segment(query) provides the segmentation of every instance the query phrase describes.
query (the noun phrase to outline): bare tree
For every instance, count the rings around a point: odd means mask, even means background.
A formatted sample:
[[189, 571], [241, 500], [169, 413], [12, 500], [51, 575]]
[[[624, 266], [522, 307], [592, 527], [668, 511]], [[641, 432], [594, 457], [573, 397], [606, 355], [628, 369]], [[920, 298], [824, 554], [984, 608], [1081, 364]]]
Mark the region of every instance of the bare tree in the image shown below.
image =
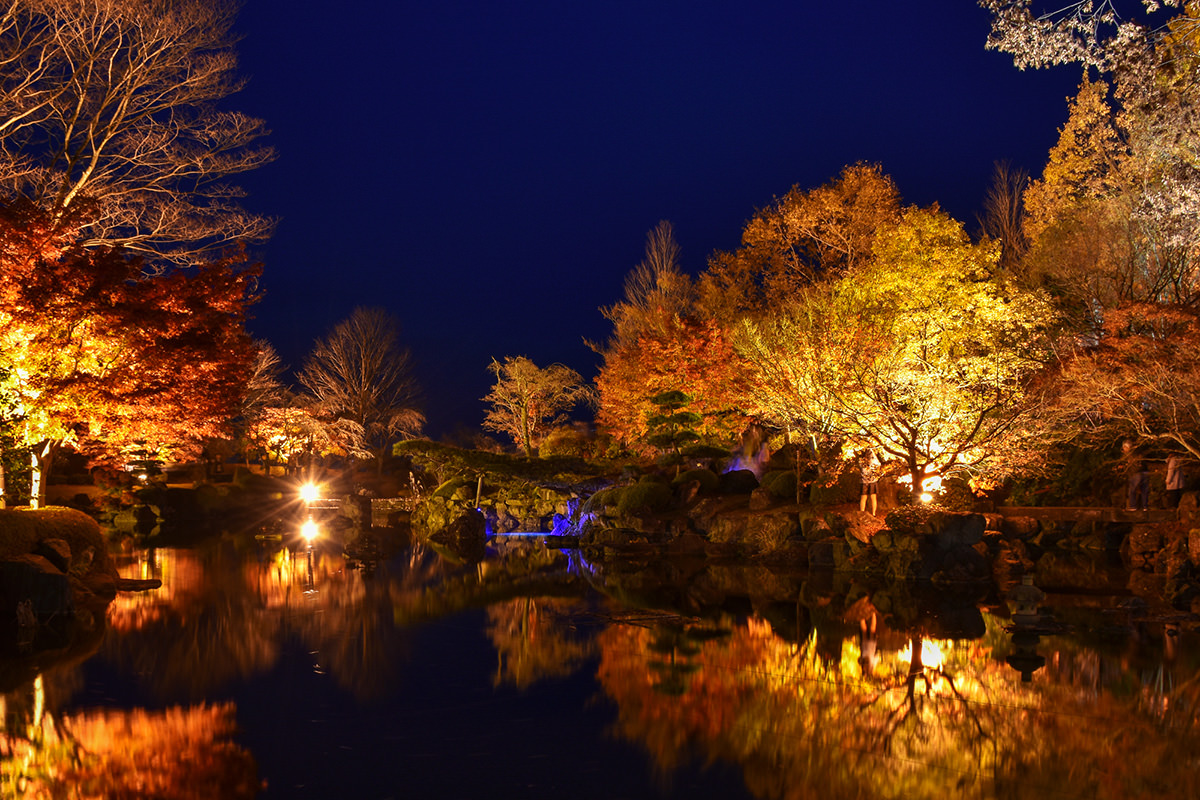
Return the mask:
[[992, 183], [984, 199], [984, 210], [978, 221], [985, 235], [1002, 244], [1000, 267], [1010, 273], [1020, 262], [1029, 247], [1024, 230], [1024, 192], [1029, 182], [1028, 174], [1020, 168], [1015, 168], [1006, 161], [995, 162]]
[[231, 31], [237, 8], [233, 0], [10, 0], [0, 12], [0, 194], [27, 197], [60, 214], [85, 202], [91, 203], [83, 236], [88, 245], [120, 244], [155, 261], [191, 265], [230, 242], [265, 240], [274, 222], [238, 206], [244, 192], [227, 182], [228, 177], [260, 166], [275, 157], [272, 149], [256, 142], [267, 132], [262, 121], [218, 108], [219, 102], [241, 89]]
[[489, 367], [497, 379], [492, 391], [482, 399], [492, 405], [483, 424], [485, 428], [507, 434], [529, 457], [547, 430], [566, 419], [565, 411], [582, 401], [591, 400], [591, 392], [577, 372], [561, 364], [553, 364], [543, 369], [526, 357], [505, 357], [504, 363], [494, 360]]
[[418, 434], [424, 423], [424, 416], [416, 407], [419, 391], [413, 374], [411, 352], [399, 344], [397, 319], [382, 309], [358, 307], [323, 339], [318, 340], [298, 379], [312, 394], [327, 414], [361, 428], [361, 446], [375, 455], [380, 471], [388, 444], [398, 438], [410, 438]]
[[592, 348], [598, 351], [610, 349], [622, 342], [636, 342], [639, 335], [647, 329], [656, 329], [662, 317], [689, 313], [694, 299], [694, 290], [691, 280], [681, 269], [679, 263], [680, 248], [674, 237], [673, 227], [669, 221], [663, 220], [647, 234], [644, 259], [626, 276], [624, 300], [599, 310], [613, 324], [614, 330], [608, 348]]

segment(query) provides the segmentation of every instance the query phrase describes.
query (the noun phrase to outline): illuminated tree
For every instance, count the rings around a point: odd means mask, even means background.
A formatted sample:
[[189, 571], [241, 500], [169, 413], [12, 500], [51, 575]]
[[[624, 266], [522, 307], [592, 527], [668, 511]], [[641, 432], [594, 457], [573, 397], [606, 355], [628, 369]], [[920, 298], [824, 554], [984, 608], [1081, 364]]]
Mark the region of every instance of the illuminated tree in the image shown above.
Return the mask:
[[693, 429], [708, 441], [726, 442], [746, 427], [747, 418], [739, 404], [739, 392], [747, 373], [746, 366], [725, 331], [713, 321], [693, 315], [682, 316], [671, 314], [640, 334], [636, 340], [611, 347], [603, 353], [604, 362], [596, 379], [599, 406], [597, 423], [626, 446], [636, 450], [648, 452], [649, 418], [658, 413], [652, 398], [666, 391], [682, 391], [692, 398], [688, 409], [701, 417]]
[[393, 440], [414, 437], [424, 424], [424, 416], [416, 407], [419, 389], [414, 377], [410, 351], [399, 343], [397, 319], [382, 309], [358, 307], [349, 318], [341, 322], [323, 339], [317, 341], [299, 378], [331, 421], [345, 420], [362, 432], [347, 442], [349, 449], [368, 451], [375, 457], [378, 471]]
[[786, 300], [794, 292], [822, 277], [841, 275], [870, 259], [876, 230], [896, 220], [900, 212], [900, 197], [892, 180], [875, 165], [859, 164], [845, 167], [835, 181], [807, 192], [797, 187], [755, 214], [743, 229], [741, 248], [733, 252], [718, 252], [711, 257], [702, 287], [705, 307], [722, 318]]
[[925, 475], [966, 471], [974, 473], [1011, 468], [999, 456], [1013, 457], [1010, 447], [1031, 415], [1025, 383], [1048, 359], [1046, 332], [1054, 317], [1052, 306], [1042, 294], [1022, 289], [997, 277], [997, 246], [971, 244], [961, 225], [937, 209], [907, 209], [899, 223], [878, 232], [870, 261], [840, 277], [815, 284], [774, 315], [743, 321], [738, 348], [757, 369], [756, 378], [747, 383], [748, 406], [768, 419], [853, 443], [870, 445], [906, 464], [917, 486]]
[[250, 451], [262, 442], [251, 441], [250, 432], [261, 419], [268, 409], [284, 407], [292, 398], [292, 394], [280, 379], [285, 368], [273, 346], [265, 340], [255, 340], [254, 345], [256, 354], [242, 398], [239, 415], [235, 423], [238, 442], [249, 466]]
[[490, 393], [481, 399], [491, 405], [482, 427], [509, 435], [529, 458], [545, 433], [566, 420], [566, 412], [579, 403], [590, 401], [591, 392], [577, 372], [561, 364], [554, 364], [541, 369], [527, 357], [505, 357], [503, 364], [494, 359], [488, 369], [496, 375], [496, 381]]
[[1065, 359], [1053, 385], [1056, 435], [1067, 438], [1079, 431], [1106, 444], [1128, 435], [1147, 442], [1159, 442], [1171, 449], [1181, 448], [1200, 460], [1200, 320], [1194, 310], [1141, 304], [1108, 313], [1104, 335], [1096, 345], [1078, 350]]
[[330, 421], [320, 418], [313, 407], [301, 405], [286, 406], [269, 406], [261, 409], [247, 429], [246, 436], [248, 445], [265, 455], [266, 459], [275, 463], [288, 464], [296, 457], [304, 455], [322, 456], [336, 454], [367, 458], [372, 457], [369, 452], [355, 449], [354, 443], [362, 439], [361, 430], [348, 419]]
[[[1078, 3], [1044, 19], [1033, 19], [1025, 2], [996, 1], [984, 3], [996, 14], [993, 44], [1034, 64], [1076, 59], [1101, 68], [1108, 80], [1083, 80], [1042, 177], [1031, 184], [1025, 199], [1031, 248], [1027, 269], [1059, 294], [1074, 324], [1092, 338], [1102, 333], [1104, 310], [1130, 303], [1193, 304], [1200, 296], [1197, 265], [1200, 245], [1200, 83], [1195, 78], [1198, 61], [1197, 4], [1167, 3], [1183, 9], [1165, 24], [1155, 27], [1119, 21], [1110, 3]], [[1104, 38], [1105, 28], [1115, 31], [1111, 38]]]
[[1056, 7], [1054, 11], [1040, 15], [1033, 13], [1031, 0], [980, 0], [979, 5], [993, 13], [992, 28], [986, 47], [1011, 54], [1018, 69], [1037, 68], [1073, 62], [1101, 69], [1119, 67], [1134, 59], [1141, 58], [1165, 32], [1167, 26], [1153, 23], [1148, 16], [1165, 8], [1180, 8], [1189, 5], [1182, 0], [1141, 0], [1147, 18], [1134, 20], [1118, 12], [1111, 0], [1076, 0]]
[[657, 412], [650, 398], [665, 391], [681, 391], [693, 398], [689, 409], [702, 417], [695, 429], [704, 437], [725, 441], [745, 427], [745, 417], [736, 410], [735, 388], [745, 372], [723, 329], [698, 309], [692, 280], [678, 268], [678, 249], [668, 223], [663, 222], [648, 235], [645, 257], [626, 278], [624, 299], [601, 311], [613, 324], [613, 334], [604, 346], [592, 346], [604, 359], [596, 383], [598, 402], [597, 423], [627, 447], [647, 452], [648, 419]]
[[217, 104], [240, 89], [232, 32], [237, 4], [218, 0], [14, 0], [0, 15], [0, 187], [11, 199], [25, 196], [58, 216], [87, 200], [93, 203], [81, 235], [86, 247], [121, 245], [155, 260], [195, 265], [232, 243], [259, 240], [268, 236], [274, 223], [237, 205], [244, 192], [227, 182], [230, 176], [255, 168], [273, 159], [273, 150], [256, 143], [266, 132], [262, 122], [239, 113], [219, 110]]
[[252, 343], [243, 326], [258, 270], [233, 258], [170, 274], [146, 274], [141, 263], [114, 249], [85, 249], [72, 241], [72, 232], [58, 229], [42, 214], [22, 205], [4, 210], [0, 223], [0, 389], [10, 427], [16, 430], [22, 446], [32, 452], [35, 486], [30, 502], [39, 503], [40, 478], [62, 444], [70, 444], [100, 461], [115, 461], [131, 448], [183, 455], [198, 451], [205, 438], [225, 435], [240, 400], [252, 354]]

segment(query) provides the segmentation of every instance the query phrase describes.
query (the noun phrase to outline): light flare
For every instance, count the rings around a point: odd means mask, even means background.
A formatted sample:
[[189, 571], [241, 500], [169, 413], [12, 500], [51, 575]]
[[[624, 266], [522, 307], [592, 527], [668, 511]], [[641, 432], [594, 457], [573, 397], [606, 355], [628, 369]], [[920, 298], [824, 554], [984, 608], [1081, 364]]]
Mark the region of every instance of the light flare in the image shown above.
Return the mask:
[[300, 534], [310, 546], [319, 534], [319, 527], [316, 521], [309, 517], [301, 526]]
[[[922, 479], [921, 486], [921, 491], [918, 497], [919, 501], [926, 504], [932, 502], [936, 493], [941, 491], [943, 484], [943, 479], [941, 475], [933, 474], [935, 475], [929, 475]], [[902, 484], [911, 485], [913, 481], [913, 477], [911, 473], [897, 477], [897, 482]]]
[[[940, 669], [944, 661], [944, 655], [938, 644], [932, 640], [923, 638], [921, 642], [921, 662], [924, 667], [930, 669]], [[898, 652], [898, 657], [903, 661], [912, 662], [912, 648], [911, 642]]]

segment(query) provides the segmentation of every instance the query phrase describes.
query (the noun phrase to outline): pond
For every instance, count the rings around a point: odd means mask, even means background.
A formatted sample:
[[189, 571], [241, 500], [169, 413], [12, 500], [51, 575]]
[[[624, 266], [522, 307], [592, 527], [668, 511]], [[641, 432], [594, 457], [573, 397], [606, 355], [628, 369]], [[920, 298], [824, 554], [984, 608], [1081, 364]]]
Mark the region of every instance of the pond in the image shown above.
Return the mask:
[[125, 577], [160, 577], [162, 589], [120, 596], [109, 608], [103, 643], [85, 662], [49, 668], [31, 685], [5, 695], [9, 779], [24, 750], [11, 744], [36, 711], [83, 749], [56, 769], [76, 769], [80, 787], [104, 787], [102, 776], [135, 771], [163, 797], [254, 796], [266, 798], [583, 798], [1116, 797], [1199, 796], [1200, 644], [1190, 615], [1154, 613], [1126, 591], [1123, 571], [1099, 562], [1087, 592], [1049, 588], [1037, 617], [1016, 625], [1003, 595], [912, 586], [864, 586], [847, 577], [697, 560], [597, 564], [536, 539], [493, 540], [482, 564], [455, 563], [416, 542], [369, 570], [328, 549], [226, 539], [202, 550], [152, 550], [123, 556]]

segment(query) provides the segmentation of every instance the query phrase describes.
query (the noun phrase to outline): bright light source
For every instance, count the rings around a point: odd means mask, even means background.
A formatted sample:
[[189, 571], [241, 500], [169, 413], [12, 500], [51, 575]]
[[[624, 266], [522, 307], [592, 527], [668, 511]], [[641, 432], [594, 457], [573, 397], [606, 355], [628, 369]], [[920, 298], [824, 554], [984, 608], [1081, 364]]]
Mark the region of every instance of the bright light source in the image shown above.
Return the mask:
[[314, 520], [310, 518], [303, 523], [299, 532], [310, 545], [319, 534], [319, 526]]
[[919, 497], [920, 502], [927, 504], [933, 501], [933, 495], [927, 492], [926, 493], [922, 493]]
[[[921, 639], [921, 658], [922, 666], [929, 669], [938, 669], [943, 665], [944, 656], [939, 646], [934, 641], [927, 639]], [[912, 662], [912, 652], [911, 643], [908, 643], [898, 654], [899, 660]]]
[[301, 500], [307, 503], [315, 502], [319, 496], [318, 488], [315, 484], [307, 483], [300, 487], [299, 494]]

